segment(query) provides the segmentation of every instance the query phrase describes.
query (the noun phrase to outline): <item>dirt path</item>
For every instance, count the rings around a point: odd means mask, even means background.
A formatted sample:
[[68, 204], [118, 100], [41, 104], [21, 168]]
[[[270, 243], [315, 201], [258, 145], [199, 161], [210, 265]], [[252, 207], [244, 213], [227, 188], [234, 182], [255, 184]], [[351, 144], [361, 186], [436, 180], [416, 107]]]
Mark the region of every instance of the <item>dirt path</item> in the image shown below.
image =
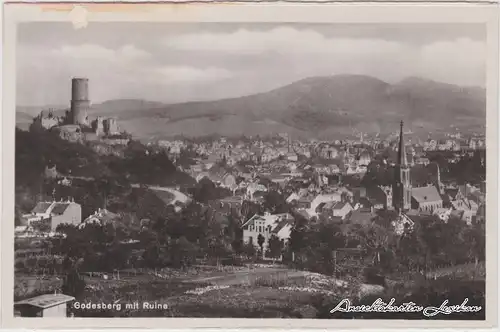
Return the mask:
[[239, 284], [248, 283], [255, 280], [260, 277], [273, 276], [277, 278], [296, 278], [305, 276], [307, 273], [303, 271], [296, 271], [287, 269], [279, 268], [255, 268], [257, 269], [252, 269], [234, 272], [223, 275], [208, 277], [185, 280], [185, 282], [198, 283], [208, 283], [220, 285], [235, 285]]

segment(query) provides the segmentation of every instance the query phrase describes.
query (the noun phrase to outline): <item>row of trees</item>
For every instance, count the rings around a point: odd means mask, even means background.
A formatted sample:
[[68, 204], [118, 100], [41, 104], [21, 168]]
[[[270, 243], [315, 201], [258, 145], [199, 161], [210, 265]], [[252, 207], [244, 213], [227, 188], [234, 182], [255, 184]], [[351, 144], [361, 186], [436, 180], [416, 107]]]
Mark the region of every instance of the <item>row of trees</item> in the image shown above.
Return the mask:
[[291, 234], [289, 250], [287, 257], [289, 261], [293, 252], [295, 263], [305, 269], [333, 275], [334, 271], [341, 272], [342, 268], [339, 257], [335, 257], [336, 251], [341, 251], [346, 248], [358, 248], [357, 258], [350, 257], [348, 264], [375, 268], [381, 273], [388, 275], [406, 274], [416, 272], [424, 273], [432, 269], [445, 265], [454, 265], [466, 263], [472, 260], [477, 262], [485, 260], [485, 233], [484, 224], [480, 223], [469, 226], [460, 219], [450, 219], [447, 224], [432, 216], [419, 218], [412, 231], [399, 236], [394, 233], [390, 221], [396, 218], [391, 212], [380, 212], [370, 223], [358, 223], [351, 221], [347, 223], [333, 223], [320, 220], [312, 225], [298, 215], [296, 225]]

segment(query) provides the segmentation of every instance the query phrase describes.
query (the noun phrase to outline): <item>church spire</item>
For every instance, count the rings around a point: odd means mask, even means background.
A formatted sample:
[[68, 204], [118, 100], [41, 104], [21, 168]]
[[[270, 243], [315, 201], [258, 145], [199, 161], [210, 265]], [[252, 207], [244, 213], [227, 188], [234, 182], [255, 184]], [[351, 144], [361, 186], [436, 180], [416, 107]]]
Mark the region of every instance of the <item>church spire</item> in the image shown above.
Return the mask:
[[398, 157], [397, 161], [398, 165], [403, 166], [407, 166], [407, 157], [405, 147], [403, 130], [403, 126], [404, 124], [402, 120], [400, 123], [399, 148], [398, 146]]
[[403, 131], [403, 121], [401, 121], [400, 126], [400, 134], [398, 152], [398, 158], [394, 169], [395, 173], [393, 185], [393, 207], [399, 212], [403, 212], [409, 210], [411, 207], [411, 192], [412, 190], [410, 176], [410, 168], [408, 167], [405, 146]]

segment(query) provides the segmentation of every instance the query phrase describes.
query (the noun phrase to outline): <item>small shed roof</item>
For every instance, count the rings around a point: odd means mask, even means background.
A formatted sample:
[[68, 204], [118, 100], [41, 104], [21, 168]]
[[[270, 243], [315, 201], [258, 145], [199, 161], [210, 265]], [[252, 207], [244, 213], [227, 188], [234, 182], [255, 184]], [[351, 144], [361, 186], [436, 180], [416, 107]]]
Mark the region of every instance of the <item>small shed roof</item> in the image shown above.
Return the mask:
[[15, 305], [26, 305], [33, 306], [44, 309], [48, 308], [64, 303], [75, 300], [75, 298], [71, 296], [63, 294], [46, 294], [16, 302]]

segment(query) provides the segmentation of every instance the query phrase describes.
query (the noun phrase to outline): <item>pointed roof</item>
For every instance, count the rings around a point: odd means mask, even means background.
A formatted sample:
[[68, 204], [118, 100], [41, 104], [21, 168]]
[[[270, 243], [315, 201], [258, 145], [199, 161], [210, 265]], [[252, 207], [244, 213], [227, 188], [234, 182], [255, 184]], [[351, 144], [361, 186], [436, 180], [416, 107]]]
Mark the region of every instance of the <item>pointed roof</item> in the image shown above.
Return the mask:
[[407, 154], [406, 154], [404, 138], [403, 131], [403, 121], [401, 121], [400, 126], [399, 144], [398, 151], [398, 155], [397, 164], [402, 166], [406, 166], [407, 164]]
[[52, 206], [53, 202], [40, 202], [33, 208], [32, 213], [48, 213], [47, 210]]
[[70, 203], [68, 202], [57, 202], [59, 203], [55, 203], [51, 211], [52, 214], [62, 215], [66, 210], [69, 207]]
[[423, 203], [436, 202], [442, 201], [442, 199], [435, 186], [430, 186], [413, 188], [411, 193], [413, 198], [419, 203]]

